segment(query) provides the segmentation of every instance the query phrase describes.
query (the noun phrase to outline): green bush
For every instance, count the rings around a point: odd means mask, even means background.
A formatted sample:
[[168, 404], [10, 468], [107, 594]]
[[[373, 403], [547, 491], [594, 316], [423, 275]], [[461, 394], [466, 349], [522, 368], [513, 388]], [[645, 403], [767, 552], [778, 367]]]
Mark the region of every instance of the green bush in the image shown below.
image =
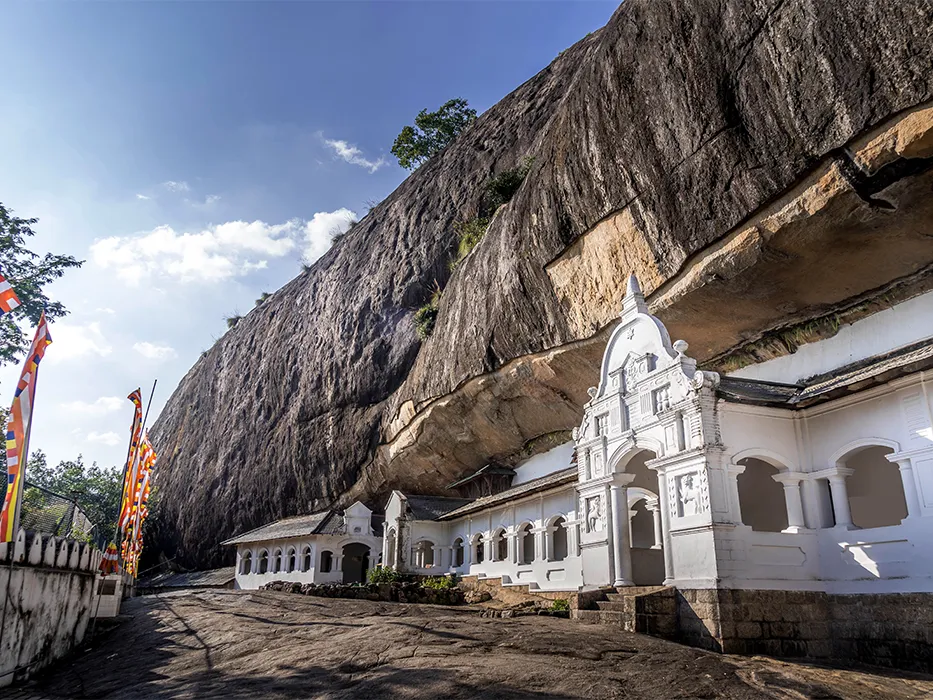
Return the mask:
[[566, 599], [555, 599], [551, 606], [551, 610], [557, 612], [569, 612], [570, 608], [569, 601]]
[[480, 217], [471, 220], [455, 223], [454, 227], [459, 236], [458, 243], [457, 254], [451, 267], [452, 269], [469, 254], [482, 239], [488, 226], [489, 220], [485, 218]]
[[532, 166], [534, 159], [529, 157], [524, 159], [519, 167], [507, 170], [492, 178], [485, 186], [484, 201], [484, 210], [491, 215], [501, 206], [509, 202], [520, 187]]
[[402, 580], [402, 574], [393, 568], [387, 567], [378, 567], [369, 570], [368, 581], [371, 584], [380, 584], [393, 583]]
[[233, 329], [238, 324], [242, 317], [238, 313], [233, 315], [225, 318], [228, 329]]
[[432, 334], [438, 314], [441, 290], [435, 281], [435, 288], [429, 300], [415, 312], [414, 321], [417, 333], [421, 340], [425, 340]]
[[405, 126], [397, 137], [391, 150], [392, 154], [396, 156], [401, 167], [413, 170], [442, 150], [476, 119], [476, 111], [468, 106], [468, 102], [460, 97], [448, 101], [435, 112], [428, 112], [424, 108], [416, 117], [414, 126]]
[[423, 587], [438, 590], [447, 590], [456, 588], [457, 584], [455, 576], [443, 575], [438, 576], [428, 577], [422, 580]]

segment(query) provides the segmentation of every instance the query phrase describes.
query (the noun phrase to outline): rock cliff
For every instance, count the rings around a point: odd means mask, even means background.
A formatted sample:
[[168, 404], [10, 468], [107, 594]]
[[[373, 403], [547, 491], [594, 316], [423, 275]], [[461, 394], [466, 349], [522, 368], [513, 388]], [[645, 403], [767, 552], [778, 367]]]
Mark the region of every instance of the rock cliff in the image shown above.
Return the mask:
[[[314, 265], [251, 312], [196, 363], [175, 391], [152, 431], [161, 459], [156, 481], [160, 496], [149, 544], [188, 565], [215, 565], [228, 554], [216, 546], [224, 538], [267, 521], [360, 498], [380, 508], [392, 487], [442, 493], [446, 484], [493, 458], [507, 460], [531, 453], [578, 422], [630, 270], [639, 274], [652, 307], [702, 362], [721, 370], [789, 351], [871, 308], [930, 288], [933, 259], [931, 176], [933, 161], [933, 60], [933, 4], [926, 2], [835, 0], [626, 0], [603, 29], [585, 38], [479, 118], [454, 144], [415, 172]], [[481, 242], [453, 272], [447, 267], [458, 238], [453, 224], [476, 213], [488, 178], [532, 155], [534, 165], [513, 200], [498, 210]], [[443, 288], [436, 327], [428, 340], [420, 342], [411, 319], [436, 284]]]

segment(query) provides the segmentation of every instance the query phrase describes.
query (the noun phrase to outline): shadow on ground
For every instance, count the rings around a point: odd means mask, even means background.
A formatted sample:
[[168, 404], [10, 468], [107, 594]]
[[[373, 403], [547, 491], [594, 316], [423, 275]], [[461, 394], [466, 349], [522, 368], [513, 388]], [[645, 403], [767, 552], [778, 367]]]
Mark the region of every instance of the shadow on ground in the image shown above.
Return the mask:
[[488, 698], [543, 700], [562, 698], [667, 698], [795, 698], [854, 700], [884, 698], [903, 700], [933, 697], [933, 679], [920, 675], [787, 663], [771, 659], [722, 656], [607, 627], [583, 625], [555, 618], [482, 618], [470, 609], [311, 598], [288, 593], [214, 591], [148, 596], [127, 602], [124, 611], [132, 618], [81, 653], [51, 669], [24, 690], [23, 697], [74, 698]]

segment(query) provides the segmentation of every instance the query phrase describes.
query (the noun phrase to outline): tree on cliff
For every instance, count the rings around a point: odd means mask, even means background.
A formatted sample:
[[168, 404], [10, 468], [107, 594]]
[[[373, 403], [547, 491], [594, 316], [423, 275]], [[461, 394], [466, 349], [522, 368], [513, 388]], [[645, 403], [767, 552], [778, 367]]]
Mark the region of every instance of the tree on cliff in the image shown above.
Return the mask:
[[17, 325], [17, 321], [27, 319], [36, 326], [44, 308], [47, 318], [51, 320], [68, 314], [61, 302], [50, 301], [44, 290], [49, 283], [63, 275], [68, 268], [79, 267], [84, 263], [71, 256], [47, 254], [41, 256], [29, 250], [25, 244], [26, 238], [36, 234], [31, 227], [38, 221], [34, 218], [24, 219], [14, 216], [12, 211], [0, 204], [0, 271], [14, 289], [21, 303], [14, 311], [0, 316], [0, 367], [13, 362], [28, 349], [31, 335]]
[[456, 98], [448, 101], [435, 112], [428, 112], [424, 108], [416, 117], [414, 126], [405, 126], [397, 137], [391, 151], [397, 158], [400, 165], [406, 169], [413, 170], [438, 153], [451, 142], [470, 124], [474, 121], [477, 115], [476, 111], [468, 106], [467, 100]]

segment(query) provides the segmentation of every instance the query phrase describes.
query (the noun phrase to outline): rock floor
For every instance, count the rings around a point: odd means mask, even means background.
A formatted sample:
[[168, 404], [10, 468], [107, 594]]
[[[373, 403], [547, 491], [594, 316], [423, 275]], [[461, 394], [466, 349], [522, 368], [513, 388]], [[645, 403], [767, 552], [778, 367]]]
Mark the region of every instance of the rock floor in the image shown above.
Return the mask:
[[98, 639], [88, 649], [46, 671], [40, 679], [9, 693], [8, 698], [418, 698], [601, 699], [760, 698], [841, 700], [933, 698], [933, 677], [865, 668], [849, 669], [785, 662], [767, 658], [718, 655], [608, 627], [585, 625], [557, 618], [531, 617], [508, 619], [482, 618], [472, 609], [312, 598], [288, 593], [221, 591], [178, 592], [135, 599], [123, 605], [131, 619]]

